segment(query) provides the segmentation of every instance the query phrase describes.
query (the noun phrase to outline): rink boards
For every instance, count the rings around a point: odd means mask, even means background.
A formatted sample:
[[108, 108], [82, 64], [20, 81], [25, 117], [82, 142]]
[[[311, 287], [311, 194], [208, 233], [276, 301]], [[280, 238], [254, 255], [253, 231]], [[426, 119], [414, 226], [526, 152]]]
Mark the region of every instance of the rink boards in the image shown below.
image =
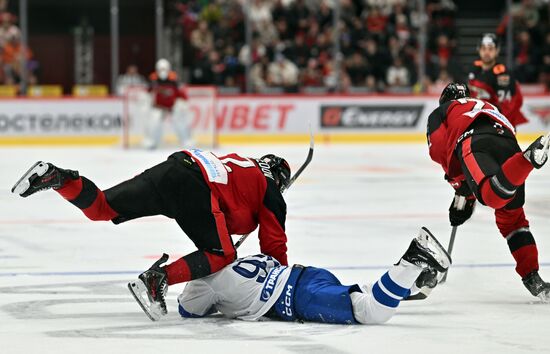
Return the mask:
[[[193, 126], [203, 128], [214, 121], [211, 117], [216, 116], [218, 137], [220, 144], [299, 143], [308, 141], [310, 125], [319, 143], [346, 143], [425, 142], [425, 131], [428, 116], [437, 105], [437, 96], [401, 96], [395, 95], [365, 96], [353, 95], [349, 96], [327, 95], [321, 96], [297, 95], [275, 96], [252, 95], [218, 97], [214, 113], [190, 102], [190, 118]], [[121, 143], [124, 120], [124, 105], [123, 98], [71, 98], [55, 99], [25, 98], [0, 100], [0, 145], [116, 145]], [[519, 127], [519, 138], [530, 139], [542, 132], [547, 131], [550, 120], [550, 99], [546, 96], [530, 96], [525, 98], [522, 111], [531, 121]], [[169, 132], [167, 140], [173, 139]]]

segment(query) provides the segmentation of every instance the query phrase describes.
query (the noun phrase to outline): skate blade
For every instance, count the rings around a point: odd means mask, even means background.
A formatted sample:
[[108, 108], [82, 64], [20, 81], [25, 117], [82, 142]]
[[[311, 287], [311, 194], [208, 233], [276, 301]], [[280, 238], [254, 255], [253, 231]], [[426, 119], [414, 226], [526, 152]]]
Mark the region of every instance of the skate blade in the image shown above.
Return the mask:
[[544, 292], [544, 291], [537, 295], [537, 296], [543, 303], [550, 304], [550, 292]]
[[10, 191], [13, 193], [20, 195], [20, 196], [28, 190], [30, 186], [30, 178], [33, 174], [37, 174], [37, 176], [42, 176], [48, 171], [49, 166], [46, 162], [39, 161], [34, 164], [15, 184]]
[[442, 257], [437, 257], [438, 261], [443, 268], [448, 269], [452, 262], [451, 257], [446, 250], [437, 239], [426, 227], [422, 227], [419, 236], [425, 238], [427, 243], [431, 245], [436, 249], [436, 253]]
[[163, 315], [160, 305], [154, 302], [151, 302], [147, 294], [147, 289], [144, 283], [139, 279], [137, 281], [128, 283], [128, 288], [131, 293], [136, 301], [140, 306], [146, 315], [153, 321], [158, 321]]

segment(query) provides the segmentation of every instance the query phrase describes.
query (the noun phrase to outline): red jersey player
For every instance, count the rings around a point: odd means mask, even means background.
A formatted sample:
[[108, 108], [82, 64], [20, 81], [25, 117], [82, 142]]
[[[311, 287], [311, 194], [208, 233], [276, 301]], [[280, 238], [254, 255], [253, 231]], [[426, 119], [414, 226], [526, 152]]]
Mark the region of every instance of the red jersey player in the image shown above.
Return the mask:
[[[538, 253], [535, 240], [529, 229], [529, 224], [524, 213], [523, 206], [525, 198], [524, 183], [533, 168], [539, 168], [546, 163], [550, 139], [549, 135], [540, 137], [522, 152], [516, 140], [514, 126], [495, 106], [485, 101], [470, 98], [468, 87], [464, 84], [450, 83], [443, 91], [439, 101], [440, 105], [429, 116], [427, 132], [430, 157], [443, 167], [446, 179], [455, 190], [455, 196], [449, 210], [449, 217], [452, 226], [462, 225], [472, 214], [476, 200], [494, 209], [497, 227], [505, 239], [516, 262], [516, 271], [522, 278], [524, 284], [530, 292], [546, 301], [550, 301], [550, 284], [543, 281], [539, 275]], [[466, 197], [466, 207], [459, 209], [458, 202], [460, 196]]]
[[180, 143], [184, 146], [188, 146], [192, 145], [190, 133], [190, 126], [187, 116], [181, 112], [175, 115], [174, 107], [178, 99], [187, 100], [186, 95], [179, 89], [177, 79], [177, 74], [171, 70], [171, 64], [165, 59], [159, 59], [156, 64], [156, 70], [149, 77], [149, 90], [152, 96], [152, 104], [149, 116], [147, 118], [145, 136], [143, 143], [144, 148], [154, 149], [160, 144], [162, 137], [162, 127], [165, 120], [171, 118], [172, 122]]
[[523, 102], [523, 97], [518, 83], [514, 78], [511, 72], [509, 72], [505, 65], [497, 62], [497, 58], [499, 54], [499, 43], [495, 34], [487, 33], [483, 35], [478, 46], [478, 51], [480, 59], [475, 61], [474, 65], [469, 74], [469, 82], [468, 84], [472, 94], [472, 98], [477, 98], [485, 100], [497, 107], [508, 119], [511, 123], [515, 126], [528, 122], [527, 118], [520, 112]]
[[[274, 258], [283, 265], [288, 265], [285, 228], [286, 204], [279, 189], [287, 186], [290, 180], [290, 168], [285, 159], [272, 155], [266, 155], [259, 159], [247, 158], [232, 154], [218, 157], [211, 153], [196, 149], [192, 149], [174, 153], [165, 161], [122, 183], [103, 191], [97, 188], [93, 182], [74, 171], [61, 169], [49, 163], [37, 162], [17, 183], [11, 191], [24, 197], [46, 189], [52, 188], [64, 198], [77, 207], [91, 220], [111, 221], [116, 224], [144, 216], [161, 215], [174, 219], [196, 246], [198, 250], [181, 258], [170, 264], [161, 267], [169, 258], [166, 254], [147, 271], [138, 276], [144, 283], [136, 282], [140, 288], [130, 289], [146, 313], [151, 308], [160, 308], [161, 316], [167, 312], [164, 298], [167, 286], [203, 277], [219, 270], [236, 259], [236, 252], [231, 238], [231, 234], [248, 234], [259, 226], [260, 251]], [[149, 303], [144, 304], [142, 293], [146, 293]]]

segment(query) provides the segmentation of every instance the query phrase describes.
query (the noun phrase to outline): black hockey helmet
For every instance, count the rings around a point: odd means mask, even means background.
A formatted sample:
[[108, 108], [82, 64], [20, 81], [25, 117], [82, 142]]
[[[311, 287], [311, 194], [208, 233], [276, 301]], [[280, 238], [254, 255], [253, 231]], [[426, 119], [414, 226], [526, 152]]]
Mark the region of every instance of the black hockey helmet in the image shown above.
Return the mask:
[[479, 43], [478, 44], [478, 51], [481, 46], [494, 46], [498, 49], [500, 45], [499, 42], [497, 35], [493, 33], [484, 33], [480, 39]]
[[452, 82], [447, 85], [443, 90], [439, 99], [439, 103], [440, 105], [452, 100], [463, 98], [467, 98], [470, 97], [470, 92], [468, 87], [466, 84], [458, 82]]
[[285, 159], [280, 157], [273, 154], [269, 154], [262, 156], [260, 160], [268, 164], [272, 173], [274, 177], [275, 181], [281, 190], [288, 188], [289, 182], [290, 184], [291, 171], [290, 167], [288, 163]]

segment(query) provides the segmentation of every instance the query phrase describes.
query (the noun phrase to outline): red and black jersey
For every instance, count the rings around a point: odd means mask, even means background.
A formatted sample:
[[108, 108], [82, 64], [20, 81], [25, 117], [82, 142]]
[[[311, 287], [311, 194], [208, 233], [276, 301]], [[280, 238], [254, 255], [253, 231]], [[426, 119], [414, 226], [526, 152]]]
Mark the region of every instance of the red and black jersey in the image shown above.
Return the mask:
[[477, 60], [474, 65], [469, 74], [469, 87], [473, 98], [477, 98], [485, 100], [496, 106], [510, 121], [515, 126], [529, 122], [521, 112], [521, 108], [523, 103], [523, 98], [519, 84], [514, 78], [511, 72], [509, 72], [504, 64], [498, 63], [488, 70], [484, 70], [481, 61]]
[[460, 185], [460, 181], [464, 180], [460, 164], [454, 152], [458, 142], [473, 133], [468, 127], [479, 117], [485, 116], [498, 123], [504, 128], [515, 134], [515, 129], [508, 119], [493, 105], [483, 100], [467, 98], [464, 98], [447, 102], [441, 105], [432, 112], [428, 118], [427, 135], [430, 155], [432, 159], [443, 167], [447, 178], [456, 190]]
[[211, 153], [199, 150], [185, 150], [184, 152], [193, 158], [199, 165], [206, 181], [210, 187], [213, 196], [217, 197], [220, 207], [224, 215], [229, 234], [243, 235], [252, 232], [259, 226], [259, 238], [261, 252], [275, 258], [284, 265], [288, 265], [285, 228], [286, 212], [286, 204], [267, 164], [263, 166], [258, 160], [244, 157], [234, 154], [217, 157]]
[[177, 74], [174, 72], [170, 72], [168, 76], [165, 80], [160, 79], [156, 73], [156, 71], [149, 76], [150, 81], [149, 84], [149, 90], [153, 95], [154, 102], [154, 106], [166, 110], [172, 110], [177, 98], [187, 99], [186, 98], [185, 94], [179, 89], [177, 79]]

